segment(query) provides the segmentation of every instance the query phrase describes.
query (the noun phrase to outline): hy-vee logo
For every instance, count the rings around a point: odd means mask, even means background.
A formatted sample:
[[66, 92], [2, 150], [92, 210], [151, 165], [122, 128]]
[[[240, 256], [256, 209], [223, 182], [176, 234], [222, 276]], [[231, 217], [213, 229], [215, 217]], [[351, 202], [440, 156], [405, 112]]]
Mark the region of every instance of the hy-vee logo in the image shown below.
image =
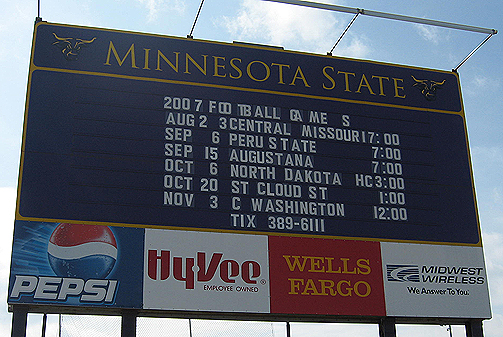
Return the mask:
[[197, 282], [208, 282], [212, 280], [217, 273], [221, 281], [232, 284], [239, 279], [248, 284], [257, 284], [257, 279], [261, 274], [261, 265], [256, 261], [245, 261], [241, 263], [231, 259], [223, 259], [223, 253], [213, 253], [207, 265], [206, 253], [202, 252], [197, 252], [197, 264], [198, 270], [196, 274], [193, 269], [196, 263], [196, 258], [192, 257], [171, 257], [171, 251], [161, 250], [159, 255], [158, 250], [148, 250], [148, 265], [147, 269], [148, 277], [153, 280], [165, 280], [169, 278], [172, 271], [174, 279], [185, 282], [185, 289], [194, 289], [197, 276]]

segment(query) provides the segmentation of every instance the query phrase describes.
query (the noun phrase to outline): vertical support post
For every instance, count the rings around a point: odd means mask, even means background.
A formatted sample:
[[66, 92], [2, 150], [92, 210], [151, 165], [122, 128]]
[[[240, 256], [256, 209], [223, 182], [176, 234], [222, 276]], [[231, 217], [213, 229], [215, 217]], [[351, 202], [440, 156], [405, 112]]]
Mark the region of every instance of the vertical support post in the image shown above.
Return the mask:
[[465, 324], [466, 336], [469, 337], [483, 337], [483, 333], [482, 320], [471, 320]]
[[42, 326], [42, 330], [41, 337], [46, 337], [47, 318], [47, 314], [45, 312], [43, 315]]
[[391, 317], [382, 318], [379, 324], [379, 336], [382, 337], [396, 337], [396, 322], [395, 318]]
[[290, 326], [290, 322], [287, 321], [286, 324], [286, 337], [291, 337]]
[[25, 337], [26, 335], [26, 331], [28, 311], [27, 307], [20, 305], [16, 305], [13, 307], [12, 326], [11, 333], [11, 337]]
[[126, 310], [122, 312], [121, 327], [121, 337], [136, 337], [136, 324], [137, 314], [135, 310]]

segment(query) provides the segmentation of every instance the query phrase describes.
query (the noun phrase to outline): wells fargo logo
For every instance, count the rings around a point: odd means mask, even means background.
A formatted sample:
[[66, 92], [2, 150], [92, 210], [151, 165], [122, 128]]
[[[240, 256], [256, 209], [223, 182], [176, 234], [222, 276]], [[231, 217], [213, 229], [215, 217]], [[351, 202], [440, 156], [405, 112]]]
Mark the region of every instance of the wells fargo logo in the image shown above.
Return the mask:
[[[197, 252], [197, 258], [191, 257], [182, 257], [172, 256], [171, 252], [166, 250], [161, 250], [159, 255], [157, 250], [148, 250], [148, 258], [147, 273], [149, 278], [153, 280], [166, 280], [172, 275], [175, 280], [185, 283], [185, 289], [195, 289], [195, 282], [211, 282], [215, 277], [227, 284], [234, 284], [238, 280], [251, 285], [257, 284], [257, 280], [261, 274], [261, 266], [257, 261], [249, 260], [241, 262], [231, 259], [223, 259], [223, 253], [213, 253], [207, 264], [206, 252]], [[194, 272], [193, 267], [197, 265], [198, 269], [197, 273]]]
[[367, 281], [354, 277], [361, 275], [369, 275], [371, 271], [370, 263], [368, 259], [359, 259], [327, 257], [311, 256], [301, 256], [283, 255], [284, 260], [290, 272], [297, 275], [307, 273], [323, 274], [325, 277], [318, 278], [314, 277], [305, 278], [297, 277], [298, 278], [289, 277], [289, 295], [340, 296], [345, 297], [356, 296], [364, 298], [370, 295], [372, 290], [371, 286]]

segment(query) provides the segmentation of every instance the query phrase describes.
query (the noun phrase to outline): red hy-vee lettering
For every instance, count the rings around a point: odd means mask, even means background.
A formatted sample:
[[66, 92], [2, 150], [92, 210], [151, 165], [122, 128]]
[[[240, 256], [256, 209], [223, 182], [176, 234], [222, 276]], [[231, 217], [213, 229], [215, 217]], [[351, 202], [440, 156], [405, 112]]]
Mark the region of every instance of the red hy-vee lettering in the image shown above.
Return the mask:
[[[218, 269], [221, 281], [228, 283], [236, 283], [236, 278], [240, 277], [246, 284], [257, 284], [256, 279], [261, 275], [261, 268], [259, 263], [255, 261], [245, 261], [241, 263], [230, 259], [222, 260], [223, 253], [213, 253], [208, 265], [206, 263], [206, 253], [202, 252], [197, 252], [197, 282], [208, 282], [213, 279]], [[165, 280], [169, 278], [171, 270], [175, 280], [185, 282], [185, 289], [194, 289], [196, 277], [193, 268], [195, 264], [195, 258], [191, 257], [171, 257], [171, 251], [161, 250], [159, 256], [157, 250], [148, 250], [148, 277], [153, 280]]]

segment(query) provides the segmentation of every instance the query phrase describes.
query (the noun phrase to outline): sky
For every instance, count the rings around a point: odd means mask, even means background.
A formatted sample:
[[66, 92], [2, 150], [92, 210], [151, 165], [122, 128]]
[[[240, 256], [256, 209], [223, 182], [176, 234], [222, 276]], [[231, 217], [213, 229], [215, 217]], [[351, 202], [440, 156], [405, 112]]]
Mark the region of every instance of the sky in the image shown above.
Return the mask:
[[[503, 125], [503, 31], [493, 37], [459, 69], [468, 133], [489, 284], [493, 318], [484, 322], [484, 334], [488, 337], [500, 336], [503, 329], [503, 173], [503, 138], [500, 130]], [[16, 192], [28, 69], [34, 22], [37, 15], [37, 0], [0, 0], [3, 16], [0, 24], [0, 149], [0, 335], [10, 335], [11, 314], [7, 312], [6, 299], [15, 208]], [[206, 0], [192, 35], [198, 39], [228, 42], [239, 41], [281, 46], [288, 50], [327, 54], [354, 15], [255, 0]], [[482, 34], [394, 21], [366, 16], [360, 16], [334, 51], [332, 55], [451, 71], [474, 48], [486, 37]], [[190, 33], [200, 2], [195, 0], [41, 0], [41, 16], [44, 21], [185, 37]], [[399, 0], [323, 0], [323, 2], [345, 6], [451, 22], [499, 30], [503, 30], [503, 2], [496, 0], [477, 1], [467, 0], [440, 1], [436, 0], [407, 1]], [[307, 336], [345, 333], [354, 336], [378, 336], [377, 325], [308, 324], [292, 323], [292, 336]], [[398, 336], [450, 336], [446, 326], [400, 326], [397, 327]], [[257, 328], [256, 336], [284, 336], [284, 323], [247, 325], [246, 329]], [[116, 318], [92, 318], [95, 322], [108, 321], [111, 331], [92, 332], [92, 336], [119, 336], [120, 326]], [[27, 336], [39, 336], [41, 329], [41, 315], [29, 314]], [[96, 323], [72, 322], [71, 318], [66, 318], [69, 328], [82, 324], [73, 335], [78, 336]], [[47, 337], [57, 336], [57, 316], [50, 315]], [[454, 326], [452, 336], [465, 336], [464, 327]], [[195, 321], [210, 331], [214, 325]], [[185, 320], [170, 320], [174, 324], [188, 324]], [[143, 320], [139, 324], [146, 331], [147, 321]], [[233, 324], [229, 330], [239, 330]]]

